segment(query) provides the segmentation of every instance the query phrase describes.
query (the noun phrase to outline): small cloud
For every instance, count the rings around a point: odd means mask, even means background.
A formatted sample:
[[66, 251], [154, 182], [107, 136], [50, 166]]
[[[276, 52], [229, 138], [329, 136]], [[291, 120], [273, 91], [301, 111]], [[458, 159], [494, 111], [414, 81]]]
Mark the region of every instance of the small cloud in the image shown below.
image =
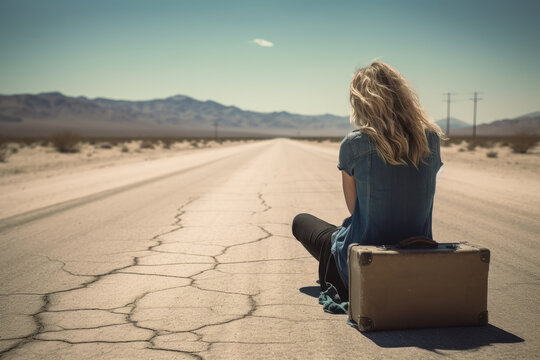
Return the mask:
[[251, 42], [256, 44], [262, 47], [273, 47], [274, 45], [274, 43], [263, 39], [255, 39], [251, 41]]

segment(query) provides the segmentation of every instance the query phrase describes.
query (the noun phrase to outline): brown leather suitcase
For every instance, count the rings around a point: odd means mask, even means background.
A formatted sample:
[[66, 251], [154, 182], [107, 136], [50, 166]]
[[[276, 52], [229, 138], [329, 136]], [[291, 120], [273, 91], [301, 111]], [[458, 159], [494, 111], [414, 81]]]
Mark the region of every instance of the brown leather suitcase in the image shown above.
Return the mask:
[[484, 325], [488, 322], [487, 299], [488, 276], [490, 251], [465, 242], [447, 244], [420, 237], [405, 240], [394, 246], [369, 246], [354, 244], [348, 246], [349, 274], [349, 319], [356, 323], [361, 331], [430, 327]]

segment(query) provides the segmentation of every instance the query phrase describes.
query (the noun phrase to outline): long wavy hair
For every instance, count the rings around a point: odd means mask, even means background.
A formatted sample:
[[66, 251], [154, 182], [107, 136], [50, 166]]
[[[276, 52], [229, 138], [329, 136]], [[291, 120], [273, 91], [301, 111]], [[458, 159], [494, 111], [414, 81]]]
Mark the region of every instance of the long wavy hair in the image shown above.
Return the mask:
[[367, 134], [373, 142], [380, 157], [389, 164], [396, 165], [408, 165], [407, 159], [417, 168], [420, 161], [430, 153], [426, 132], [433, 131], [442, 139], [446, 139], [440, 127], [431, 120], [419, 102], [417, 95], [404, 77], [394, 68], [384, 62], [373, 62], [372, 64], [357, 71], [354, 75], [350, 85], [351, 124], [363, 133]]

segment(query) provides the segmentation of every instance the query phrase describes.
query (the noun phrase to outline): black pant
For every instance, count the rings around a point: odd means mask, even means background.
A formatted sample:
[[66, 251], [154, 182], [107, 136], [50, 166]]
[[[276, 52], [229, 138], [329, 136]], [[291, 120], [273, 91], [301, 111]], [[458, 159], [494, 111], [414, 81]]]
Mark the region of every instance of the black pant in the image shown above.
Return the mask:
[[331, 235], [337, 228], [336, 226], [328, 223], [310, 214], [302, 213], [296, 216], [293, 221], [292, 228], [293, 234], [315, 259], [319, 260], [319, 280], [320, 286], [323, 291], [328, 288], [327, 282], [331, 283], [337, 290], [342, 301], [348, 301], [348, 287], [344, 285], [338, 272], [334, 257], [331, 253]]

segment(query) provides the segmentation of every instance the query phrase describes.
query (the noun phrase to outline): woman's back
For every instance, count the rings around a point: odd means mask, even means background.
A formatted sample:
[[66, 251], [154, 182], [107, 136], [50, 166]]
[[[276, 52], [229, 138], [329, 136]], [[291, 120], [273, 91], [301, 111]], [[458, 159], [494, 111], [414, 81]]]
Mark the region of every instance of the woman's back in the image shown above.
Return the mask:
[[430, 152], [416, 167], [412, 164], [406, 165], [390, 165], [381, 158], [369, 136], [358, 131], [354, 131], [347, 135], [341, 144], [338, 168], [353, 176], [356, 184], [356, 204], [352, 216], [345, 219], [341, 228], [332, 235], [332, 252], [335, 256], [338, 269], [344, 281], [347, 277], [347, 248], [352, 243], [357, 243], [374, 245], [393, 244], [408, 237], [420, 235], [432, 238], [431, 222], [436, 175], [441, 165], [439, 138], [435, 132], [427, 132], [427, 136]]

